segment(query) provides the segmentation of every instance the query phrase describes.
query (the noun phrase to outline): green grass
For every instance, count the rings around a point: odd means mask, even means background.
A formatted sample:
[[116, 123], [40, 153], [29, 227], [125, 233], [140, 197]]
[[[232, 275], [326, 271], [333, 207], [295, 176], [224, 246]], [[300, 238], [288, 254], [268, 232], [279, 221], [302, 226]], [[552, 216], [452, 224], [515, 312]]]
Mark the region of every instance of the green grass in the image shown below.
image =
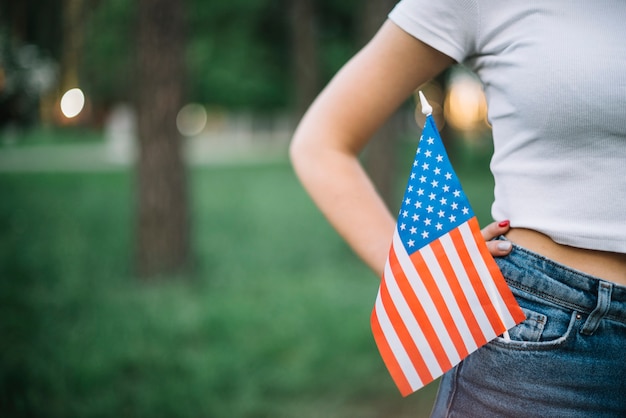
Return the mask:
[[[129, 172], [53, 174], [49, 173], [0, 174], [0, 417], [25, 417], [427, 417], [437, 385], [432, 385], [405, 399], [399, 395], [377, 353], [368, 325], [379, 280], [367, 270], [330, 228], [301, 189], [286, 163], [259, 166], [196, 168], [191, 174], [193, 232], [195, 268], [193, 275], [145, 284], [132, 277], [130, 266], [133, 230], [133, 179]], [[482, 174], [465, 169], [463, 183], [478, 214], [485, 220], [492, 189]]]

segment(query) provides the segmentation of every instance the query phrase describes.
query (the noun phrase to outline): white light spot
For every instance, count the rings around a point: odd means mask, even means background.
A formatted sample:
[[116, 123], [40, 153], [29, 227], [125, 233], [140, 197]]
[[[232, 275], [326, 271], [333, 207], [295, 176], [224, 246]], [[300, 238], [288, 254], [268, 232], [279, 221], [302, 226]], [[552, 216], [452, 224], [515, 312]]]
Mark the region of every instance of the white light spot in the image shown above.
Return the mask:
[[197, 135], [203, 131], [207, 122], [207, 114], [204, 106], [194, 103], [190, 103], [181, 108], [177, 115], [176, 122], [179, 132], [183, 135], [188, 137]]
[[69, 90], [62, 96], [60, 104], [63, 115], [68, 118], [72, 118], [75, 117], [83, 110], [85, 102], [85, 97], [82, 91], [78, 88], [73, 88]]

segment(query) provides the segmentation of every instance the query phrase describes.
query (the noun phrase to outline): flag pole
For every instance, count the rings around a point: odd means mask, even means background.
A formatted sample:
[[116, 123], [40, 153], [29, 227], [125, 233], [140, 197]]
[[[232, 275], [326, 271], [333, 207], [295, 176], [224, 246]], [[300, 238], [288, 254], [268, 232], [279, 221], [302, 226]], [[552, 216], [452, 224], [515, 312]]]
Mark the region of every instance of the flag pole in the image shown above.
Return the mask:
[[[425, 97], [425, 96], [421, 90], [419, 90], [418, 93], [422, 110], [422, 114], [428, 117], [428, 116], [432, 115], [432, 106], [428, 102]], [[490, 295], [494, 300], [494, 304], [501, 316], [502, 312], [500, 304], [494, 292], [493, 286], [489, 288]], [[510, 336], [507, 329], [501, 334], [506, 341], [511, 341]]]

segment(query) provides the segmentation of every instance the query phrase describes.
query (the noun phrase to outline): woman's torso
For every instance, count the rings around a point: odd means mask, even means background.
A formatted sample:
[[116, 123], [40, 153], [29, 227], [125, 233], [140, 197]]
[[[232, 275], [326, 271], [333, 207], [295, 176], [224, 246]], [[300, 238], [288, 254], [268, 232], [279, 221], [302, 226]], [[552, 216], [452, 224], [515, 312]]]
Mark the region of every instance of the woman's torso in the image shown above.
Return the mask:
[[556, 243], [547, 236], [535, 231], [526, 229], [513, 228], [506, 234], [506, 238], [512, 242], [544, 256], [556, 262], [601, 279], [611, 281], [626, 287], [626, 254], [583, 249], [564, 245]]

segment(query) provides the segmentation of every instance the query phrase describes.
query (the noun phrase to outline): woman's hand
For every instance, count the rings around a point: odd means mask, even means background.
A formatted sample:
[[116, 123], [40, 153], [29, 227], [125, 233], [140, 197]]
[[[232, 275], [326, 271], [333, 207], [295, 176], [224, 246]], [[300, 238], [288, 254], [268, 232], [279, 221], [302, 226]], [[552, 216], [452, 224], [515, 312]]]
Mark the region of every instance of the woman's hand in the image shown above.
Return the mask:
[[495, 238], [506, 233], [510, 228], [510, 224], [508, 220], [505, 221], [493, 222], [481, 230], [483, 237], [486, 241], [487, 246], [492, 256], [496, 257], [505, 256], [509, 254], [512, 248], [512, 243], [509, 241], [503, 241], [499, 240], [491, 241]]

